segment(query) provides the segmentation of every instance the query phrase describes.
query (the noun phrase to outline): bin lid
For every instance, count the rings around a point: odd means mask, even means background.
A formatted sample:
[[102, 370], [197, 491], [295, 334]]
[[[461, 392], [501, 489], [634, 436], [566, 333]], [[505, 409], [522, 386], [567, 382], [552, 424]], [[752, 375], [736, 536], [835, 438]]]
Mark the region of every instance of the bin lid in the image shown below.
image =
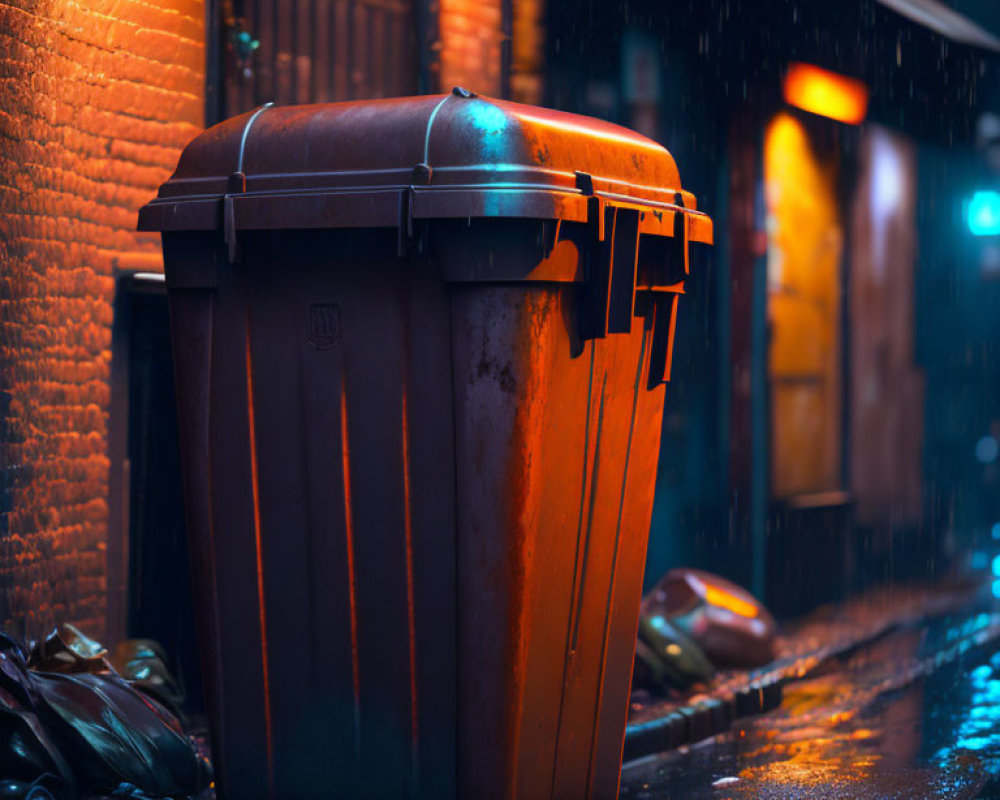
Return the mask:
[[588, 117], [494, 99], [458, 88], [445, 95], [279, 107], [269, 105], [221, 123], [200, 134], [185, 148], [174, 174], [159, 190], [158, 197], [139, 211], [139, 230], [162, 231], [401, 226], [409, 218], [513, 217], [586, 221], [590, 197], [654, 212], [643, 215], [642, 232], [674, 236], [674, 213], [683, 213], [688, 241], [712, 242], [711, 218], [697, 211], [694, 196], [682, 189], [676, 163], [666, 148], [628, 129]]

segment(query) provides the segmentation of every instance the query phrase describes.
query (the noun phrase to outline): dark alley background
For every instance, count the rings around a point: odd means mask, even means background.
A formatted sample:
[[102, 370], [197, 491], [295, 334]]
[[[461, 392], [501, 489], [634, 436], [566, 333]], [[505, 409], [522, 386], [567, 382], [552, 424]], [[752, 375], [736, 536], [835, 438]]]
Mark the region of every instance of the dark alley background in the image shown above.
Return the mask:
[[[64, 618], [112, 641], [142, 630], [191, 655], [190, 626], [155, 598], [175, 592], [186, 560], [176, 478], [171, 387], [162, 288], [154, 278], [162, 269], [156, 237], [134, 233], [135, 211], [170, 173], [180, 149], [201, 127], [266, 102], [311, 102], [441, 91], [458, 84], [492, 95], [602, 117], [636, 129], [667, 146], [679, 162], [683, 181], [716, 222], [716, 247], [695, 249], [667, 406], [646, 581], [679, 564], [709, 568], [751, 588], [784, 616], [891, 579], [932, 577], [963, 569], [987, 569], [1000, 534], [998, 497], [1000, 244], [995, 224], [970, 228], [971, 214], [999, 214], [1000, 92], [997, 88], [1000, 11], [992, 2], [738, 2], [587, 2], [548, 0], [406, 2], [391, 0], [165, 0], [154, 3], [0, 5], [0, 35], [5, 43], [3, 203], [2, 383], [4, 403], [4, 490], [0, 609], [9, 626], [33, 638]], [[849, 124], [796, 108], [786, 95], [786, 75], [794, 63], [817, 66], [859, 82], [867, 100], [862, 122]]]
[[715, 222], [715, 247], [694, 247], [667, 398], [646, 569], [646, 588], [673, 566], [703, 567], [749, 588], [783, 620], [894, 582], [997, 576], [994, 594], [1000, 598], [1000, 5], [990, 0], [672, 0], [86, 0], [0, 1], [0, 372], [0, 617], [8, 630], [35, 640], [60, 621], [71, 621], [104, 642], [140, 635], [160, 640], [176, 656], [190, 692], [199, 693], [179, 476], [175, 403], [159, 238], [135, 232], [137, 210], [170, 175], [185, 144], [209, 125], [269, 102], [291, 104], [448, 92], [453, 87], [606, 119], [639, 131], [670, 149], [686, 188]]

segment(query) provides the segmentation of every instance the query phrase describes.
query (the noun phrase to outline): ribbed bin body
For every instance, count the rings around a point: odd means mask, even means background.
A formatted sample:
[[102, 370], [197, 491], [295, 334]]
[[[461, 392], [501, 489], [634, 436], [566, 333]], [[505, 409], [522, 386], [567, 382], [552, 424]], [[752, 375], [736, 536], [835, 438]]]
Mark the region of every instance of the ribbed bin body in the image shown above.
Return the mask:
[[[398, 224], [292, 225], [294, 215], [241, 226], [227, 194], [200, 223], [179, 200], [145, 226], [163, 231], [177, 386], [186, 505], [214, 759], [221, 798], [431, 798], [435, 799], [616, 798], [641, 586], [677, 300], [683, 289], [686, 243], [692, 231], [670, 238], [688, 212], [676, 206], [649, 223], [638, 207], [590, 199], [565, 219], [545, 213], [510, 214], [510, 198], [477, 200], [476, 213], [463, 220], [443, 206], [421, 208], [420, 194], [404, 187], [394, 193]], [[299, 200], [298, 213], [319, 203], [355, 216], [386, 211], [385, 197]], [[218, 159], [222, 136], [207, 132], [208, 152]]]

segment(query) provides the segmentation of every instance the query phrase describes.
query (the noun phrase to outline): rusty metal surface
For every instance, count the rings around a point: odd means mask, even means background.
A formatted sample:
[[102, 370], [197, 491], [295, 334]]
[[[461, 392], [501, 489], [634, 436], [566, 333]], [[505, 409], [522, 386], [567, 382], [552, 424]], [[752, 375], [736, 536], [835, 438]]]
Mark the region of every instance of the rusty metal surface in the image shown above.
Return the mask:
[[[161, 187], [159, 198], [140, 210], [140, 230], [259, 229], [399, 226], [420, 218], [525, 217], [586, 221], [589, 198], [646, 212], [639, 221], [643, 233], [711, 243], [712, 220], [696, 210], [695, 197], [682, 189], [675, 161], [662, 146], [625, 128], [582, 116], [456, 92], [446, 95], [270, 108], [236, 117], [207, 130], [186, 148], [173, 177]], [[678, 230], [675, 213], [685, 222]]]
[[616, 791], [629, 680], [664, 392], [646, 390], [650, 330], [638, 323], [630, 335], [585, 344], [578, 358], [566, 322], [573, 296], [567, 287], [536, 290], [519, 286], [479, 289], [470, 286], [456, 290], [452, 303], [458, 492], [459, 642], [459, 796], [488, 798], [533, 797], [612, 797]]
[[687, 242], [711, 240], [710, 222], [681, 188], [669, 153], [638, 135], [603, 122], [456, 93], [442, 97], [269, 109], [214, 127], [189, 146], [174, 176], [142, 213], [142, 226], [163, 230], [180, 411], [182, 454], [209, 707], [220, 796], [228, 798], [612, 798], [617, 794], [645, 552], [677, 304], [687, 276]]
[[[217, 286], [175, 286], [171, 291], [195, 565], [200, 603], [219, 786], [225, 797], [281, 797], [314, 786], [319, 794], [351, 790], [355, 796], [612, 797], [616, 794], [664, 390], [647, 388], [653, 321], [635, 316], [630, 333], [583, 341], [576, 332], [574, 283], [442, 283], [439, 273], [459, 270], [448, 258], [463, 247], [400, 260], [394, 237], [370, 231], [255, 235], [238, 265], [227, 265], [212, 234], [168, 240], [167, 261], [198, 284], [215, 274]], [[283, 271], [289, 249], [296, 254], [294, 282]], [[515, 271], [538, 267], [529, 257]]]
[[[454, 536], [451, 461], [435, 454], [450, 451], [450, 417], [447, 399], [446, 345], [438, 342], [448, 322], [441, 284], [404, 271], [391, 246], [375, 253], [355, 245], [353, 258], [342, 255], [337, 270], [327, 270], [327, 242], [300, 247], [294, 283], [272, 268], [282, 255], [261, 241], [237, 272], [222, 271], [218, 291], [181, 291], [170, 297], [182, 344], [207, 326], [210, 336], [176, 354], [192, 374], [202, 362], [209, 371], [182, 420], [189, 431], [204, 425], [201, 442], [184, 443], [189, 459], [208, 468], [189, 501], [201, 552], [199, 583], [205, 608], [218, 608], [216, 623], [206, 628], [213, 739], [221, 792], [228, 797], [327, 796], [336, 791], [363, 791], [355, 796], [403, 796], [415, 778], [410, 763], [423, 767], [421, 785], [428, 796], [447, 796], [454, 771], [454, 614], [452, 549]], [[414, 536], [422, 543], [419, 551], [406, 545]], [[410, 637], [420, 661], [408, 657]], [[418, 458], [421, 469], [407, 469]]]

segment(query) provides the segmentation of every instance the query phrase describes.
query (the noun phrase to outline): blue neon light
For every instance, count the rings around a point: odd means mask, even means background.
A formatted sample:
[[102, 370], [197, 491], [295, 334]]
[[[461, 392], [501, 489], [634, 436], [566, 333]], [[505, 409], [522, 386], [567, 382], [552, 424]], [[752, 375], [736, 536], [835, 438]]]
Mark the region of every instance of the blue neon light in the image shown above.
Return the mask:
[[993, 236], [1000, 235], [1000, 193], [993, 191], [976, 191], [969, 204], [967, 221], [971, 233], [976, 236]]

